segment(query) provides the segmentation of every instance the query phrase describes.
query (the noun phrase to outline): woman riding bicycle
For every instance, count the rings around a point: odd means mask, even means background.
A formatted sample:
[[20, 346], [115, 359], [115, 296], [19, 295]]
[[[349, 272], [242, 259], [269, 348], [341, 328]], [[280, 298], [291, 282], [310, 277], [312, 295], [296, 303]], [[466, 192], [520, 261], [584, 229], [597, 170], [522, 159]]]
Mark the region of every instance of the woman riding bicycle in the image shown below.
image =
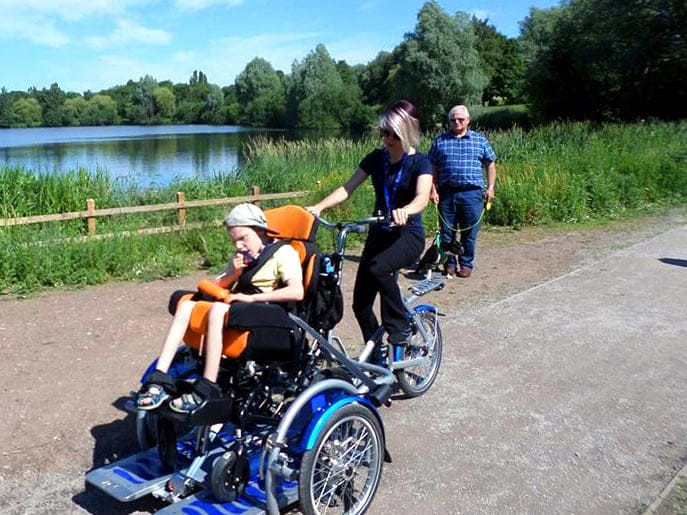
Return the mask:
[[[432, 184], [432, 167], [427, 157], [417, 151], [420, 138], [418, 115], [415, 106], [406, 100], [399, 100], [387, 107], [379, 117], [379, 128], [385, 147], [376, 149], [365, 156], [349, 180], [318, 203], [307, 208], [315, 215], [344, 201], [370, 176], [375, 192], [374, 213], [388, 216], [393, 223], [378, 224], [371, 227], [364, 247], [356, 278], [353, 296], [353, 309], [365, 340], [369, 340], [380, 326], [372, 308], [377, 294], [381, 295], [381, 319], [390, 344], [403, 344], [410, 338], [411, 332], [401, 294], [397, 284], [397, 274], [400, 269], [412, 265], [419, 258], [424, 247], [424, 232], [421, 213], [428, 203]], [[384, 349], [376, 348], [371, 360], [378, 363], [384, 361]]]

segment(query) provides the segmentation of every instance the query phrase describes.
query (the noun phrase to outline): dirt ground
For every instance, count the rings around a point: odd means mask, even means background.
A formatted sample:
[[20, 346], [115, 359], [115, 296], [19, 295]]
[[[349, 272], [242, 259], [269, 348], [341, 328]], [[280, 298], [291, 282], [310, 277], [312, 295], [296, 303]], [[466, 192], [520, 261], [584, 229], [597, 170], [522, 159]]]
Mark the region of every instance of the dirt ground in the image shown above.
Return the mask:
[[[83, 513], [125, 513], [154, 510], [155, 504], [138, 503], [127, 508], [84, 486], [83, 475], [90, 470], [136, 451], [133, 418], [119, 409], [131, 390], [136, 388], [140, 374], [155, 356], [170, 319], [166, 310], [168, 295], [175, 289], [193, 287], [204, 273], [170, 280], [145, 283], [118, 283], [65, 292], [50, 292], [32, 298], [0, 300], [0, 427], [0, 513]], [[475, 272], [471, 278], [447, 280], [445, 289], [426, 298], [450, 317], [460, 317], [461, 310], [492, 302], [574, 270], [602, 256], [687, 221], [684, 208], [665, 215], [615, 223], [599, 228], [569, 230], [529, 229], [518, 231], [492, 228], [481, 232]], [[350, 340], [358, 337], [358, 332], [349, 310], [339, 332]], [[349, 303], [356, 260], [348, 262], [344, 292]]]

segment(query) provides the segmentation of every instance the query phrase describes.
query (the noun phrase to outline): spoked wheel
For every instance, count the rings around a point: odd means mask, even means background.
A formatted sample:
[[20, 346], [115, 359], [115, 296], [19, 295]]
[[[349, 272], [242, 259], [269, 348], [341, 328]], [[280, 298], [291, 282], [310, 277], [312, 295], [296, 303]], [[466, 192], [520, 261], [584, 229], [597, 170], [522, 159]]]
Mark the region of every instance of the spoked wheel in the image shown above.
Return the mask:
[[307, 515], [318, 514], [362, 514], [368, 509], [380, 481], [384, 455], [384, 445], [381, 427], [374, 413], [368, 408], [355, 404], [349, 404], [334, 413], [319, 435], [313, 448], [305, 452], [302, 458], [299, 480], [299, 496], [302, 511]]
[[407, 397], [413, 398], [422, 395], [432, 386], [438, 374], [442, 357], [442, 336], [436, 313], [424, 311], [419, 314], [419, 321], [429, 336], [429, 341], [425, 341], [420, 331], [416, 330], [409, 344], [404, 346], [402, 359], [428, 358], [427, 364], [400, 369], [395, 372], [401, 389]]

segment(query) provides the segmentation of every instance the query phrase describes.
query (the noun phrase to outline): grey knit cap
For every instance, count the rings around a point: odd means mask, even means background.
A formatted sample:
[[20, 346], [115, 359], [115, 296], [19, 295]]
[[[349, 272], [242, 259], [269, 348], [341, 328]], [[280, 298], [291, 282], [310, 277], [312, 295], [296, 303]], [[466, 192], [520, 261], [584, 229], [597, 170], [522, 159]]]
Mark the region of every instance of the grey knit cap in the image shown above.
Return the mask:
[[268, 230], [266, 217], [261, 209], [254, 205], [249, 203], [245, 203], [235, 206], [229, 213], [224, 220], [225, 227], [246, 226]]

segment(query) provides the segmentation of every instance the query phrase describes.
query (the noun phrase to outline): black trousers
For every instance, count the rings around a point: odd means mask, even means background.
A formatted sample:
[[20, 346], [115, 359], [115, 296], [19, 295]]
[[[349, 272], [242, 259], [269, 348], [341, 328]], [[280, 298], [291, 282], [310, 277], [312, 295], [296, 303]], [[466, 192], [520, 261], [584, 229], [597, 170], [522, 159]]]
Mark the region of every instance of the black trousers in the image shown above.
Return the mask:
[[364, 247], [355, 282], [353, 297], [353, 310], [366, 342], [380, 326], [373, 310], [374, 302], [378, 293], [381, 297], [381, 313], [382, 323], [389, 336], [390, 343], [399, 343], [405, 340], [410, 330], [397, 280], [398, 271], [415, 263], [420, 256], [424, 247], [424, 242], [422, 236], [405, 227], [397, 228], [389, 231], [375, 225], [370, 231]]

